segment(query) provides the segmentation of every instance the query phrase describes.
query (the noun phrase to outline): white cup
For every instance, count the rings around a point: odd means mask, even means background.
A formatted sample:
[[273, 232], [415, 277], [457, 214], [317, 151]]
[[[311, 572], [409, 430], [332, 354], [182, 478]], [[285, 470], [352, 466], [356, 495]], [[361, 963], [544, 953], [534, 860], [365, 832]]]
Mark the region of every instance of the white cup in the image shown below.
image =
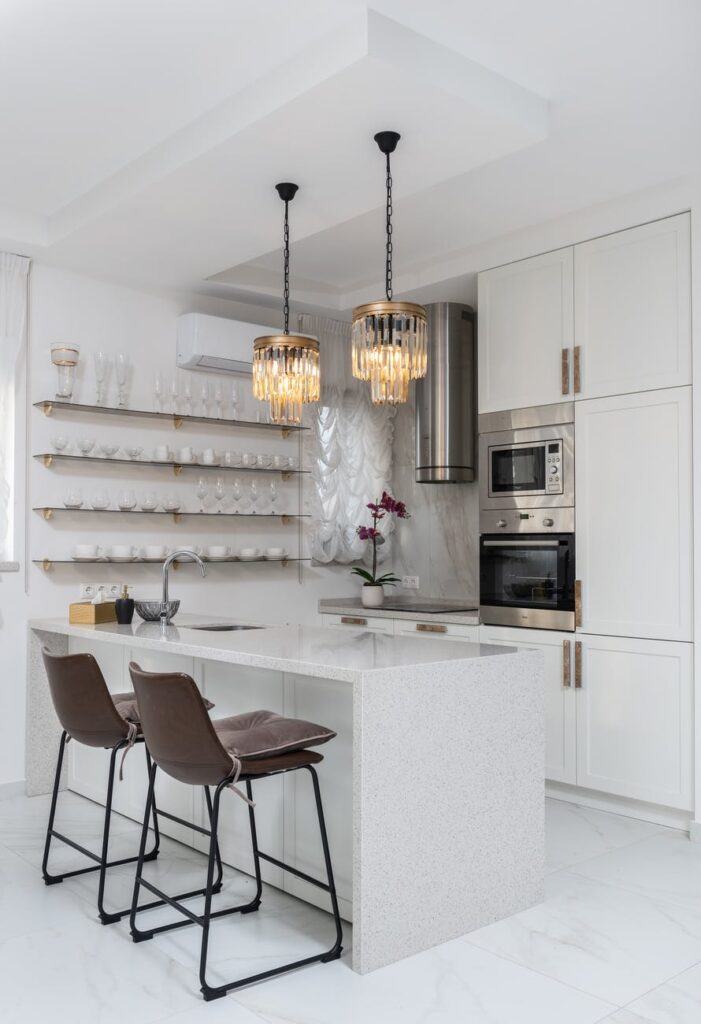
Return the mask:
[[285, 553], [285, 549], [281, 547], [269, 547], [264, 550], [267, 557], [274, 558], [280, 558], [284, 557]]
[[170, 459], [171, 455], [170, 451], [167, 445], [158, 445], [154, 450], [153, 454], [155, 459], [161, 461], [166, 461]]
[[98, 556], [98, 549], [97, 545], [83, 544], [77, 544], [74, 549], [74, 556], [82, 558], [93, 558]]
[[256, 558], [259, 554], [259, 550], [256, 548], [251, 548], [248, 547], [240, 549], [240, 556], [244, 558]]
[[216, 457], [213, 448], [205, 448], [202, 454], [202, 463], [206, 465], [214, 465]]
[[193, 450], [191, 446], [186, 446], [178, 450], [178, 460], [182, 463], [191, 463], [194, 458]]
[[200, 549], [196, 546], [192, 544], [179, 544], [177, 549], [184, 551], [200, 555]]
[[133, 547], [129, 545], [113, 545], [108, 550], [109, 557], [128, 558], [133, 557], [134, 551]]
[[273, 456], [273, 465], [275, 469], [282, 470], [288, 468], [289, 464], [289, 459], [287, 455], [277, 455]]
[[248, 468], [256, 467], [255, 466], [258, 460], [257, 454], [253, 453], [244, 453], [242, 456], [242, 466]]
[[205, 554], [209, 557], [227, 557], [230, 550], [228, 546], [222, 545], [212, 545], [205, 548]]
[[143, 550], [145, 557], [156, 559], [165, 558], [167, 553], [167, 547], [160, 545], [148, 545], [143, 548]]

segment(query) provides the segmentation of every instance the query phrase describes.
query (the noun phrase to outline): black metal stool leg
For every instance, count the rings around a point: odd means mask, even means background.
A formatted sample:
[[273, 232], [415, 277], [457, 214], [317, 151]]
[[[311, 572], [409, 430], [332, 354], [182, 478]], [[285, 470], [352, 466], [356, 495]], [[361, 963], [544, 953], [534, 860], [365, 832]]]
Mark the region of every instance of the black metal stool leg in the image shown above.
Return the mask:
[[317, 773], [313, 766], [307, 765], [312, 778], [323, 850], [333, 914], [336, 927], [336, 943], [328, 953], [321, 958], [323, 963], [339, 958], [342, 950], [342, 927], [331, 861], [320, 790]]
[[130, 914], [130, 928], [134, 942], [153, 937], [148, 933], [142, 933], [136, 927], [136, 917], [143, 867], [145, 859], [145, 852], [149, 826], [149, 819], [151, 815], [154, 801], [154, 791], [157, 766], [154, 762], [150, 767], [149, 774], [149, 783], [138, 856]]
[[57, 802], [61, 776], [63, 760], [67, 738], [67, 733], [63, 731], [61, 736], [57, 758], [57, 762], [48, 824], [42, 866], [42, 875], [46, 885], [58, 884], [63, 881], [63, 876], [51, 876], [48, 871], [48, 863], [54, 827]]
[[253, 804], [253, 797], [252, 788], [250, 780], [246, 780], [246, 790], [249, 803], [249, 817], [256, 884], [256, 895], [254, 900], [251, 905], [242, 911], [243, 914], [251, 913], [257, 911], [260, 906], [262, 894], [262, 881], [255, 815], [255, 810]]
[[[223, 878], [223, 868], [219, 845], [218, 841], [218, 837], [215, 836], [216, 845], [215, 848], [215, 853], [217, 868], [217, 877], [213, 887], [213, 892], [217, 893], [221, 891]], [[210, 831], [213, 831], [212, 822], [213, 811], [211, 794], [208, 785], [204, 787], [210, 825]]]
[[218, 827], [220, 798], [223, 787], [220, 783], [215, 791], [210, 818], [211, 823], [210, 827], [211, 831], [206, 884], [204, 909], [201, 920], [202, 928], [202, 936], [200, 958], [199, 976], [201, 984], [201, 990], [206, 1001], [217, 997], [219, 993], [208, 985], [206, 981], [206, 968], [209, 934], [212, 912], [213, 881], [215, 864], [218, 857]]
[[105, 879], [108, 860], [109, 834], [110, 830], [115, 771], [117, 754], [124, 744], [120, 744], [112, 748], [110, 759], [103, 831], [101, 855], [99, 869], [99, 878], [97, 903], [100, 920], [102, 924], [114, 923], [120, 919], [123, 914], [107, 914], [104, 909], [104, 901]]

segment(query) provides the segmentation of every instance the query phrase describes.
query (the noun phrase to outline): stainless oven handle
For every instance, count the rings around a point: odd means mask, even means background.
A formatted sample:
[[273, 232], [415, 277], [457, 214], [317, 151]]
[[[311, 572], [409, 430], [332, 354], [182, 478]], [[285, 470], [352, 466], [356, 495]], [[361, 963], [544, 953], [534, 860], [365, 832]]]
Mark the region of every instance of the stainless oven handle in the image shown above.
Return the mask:
[[483, 540], [483, 547], [529, 547], [552, 548], [557, 548], [561, 542], [554, 540], [524, 540], [515, 541], [507, 540]]

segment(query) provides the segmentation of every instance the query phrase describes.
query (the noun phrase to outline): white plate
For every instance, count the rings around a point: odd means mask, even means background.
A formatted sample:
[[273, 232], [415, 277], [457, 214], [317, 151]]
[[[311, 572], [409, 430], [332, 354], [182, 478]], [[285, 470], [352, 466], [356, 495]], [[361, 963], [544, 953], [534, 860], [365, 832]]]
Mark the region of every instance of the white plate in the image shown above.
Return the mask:
[[73, 510], [77, 510], [83, 507], [83, 503], [77, 504], [69, 504], [65, 502], [64, 503], [64, 507], [67, 509]]
[[103, 556], [81, 556], [71, 555], [72, 560], [79, 562], [87, 562], [104, 561], [108, 560]]
[[267, 560], [284, 560], [290, 557], [288, 553], [285, 553], [281, 555], [269, 555], [265, 554], [263, 557]]
[[154, 508], [143, 508], [141, 505], [139, 511], [144, 512], [149, 512], [151, 513], [156, 511], [156, 509]]
[[169, 514], [174, 514], [180, 512], [181, 506], [179, 505], [175, 507], [167, 507], [163, 506], [161, 510]]
[[236, 556], [231, 555], [221, 556], [217, 556], [204, 555], [200, 556], [206, 561], [211, 562], [223, 562], [232, 561], [236, 560]]
[[139, 556], [139, 560], [144, 562], [155, 563], [162, 563], [168, 556], [167, 552], [164, 556], [147, 556], [145, 555]]
[[108, 554], [107, 558], [110, 562], [121, 563], [128, 563], [140, 560], [138, 556], [109, 556]]

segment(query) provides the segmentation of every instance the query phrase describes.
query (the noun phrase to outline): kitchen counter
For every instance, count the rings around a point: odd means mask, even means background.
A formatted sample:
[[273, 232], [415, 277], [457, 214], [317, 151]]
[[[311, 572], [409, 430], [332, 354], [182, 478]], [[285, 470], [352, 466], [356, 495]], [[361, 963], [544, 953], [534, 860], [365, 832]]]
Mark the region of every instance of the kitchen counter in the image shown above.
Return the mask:
[[[319, 614], [340, 615], [348, 615], [366, 617], [410, 620], [468, 625], [478, 625], [480, 620], [478, 602], [474, 602], [474, 610], [458, 610], [473, 602], [462, 602], [446, 600], [440, 602], [445, 608], [435, 612], [423, 612], [416, 610], [422, 606], [422, 599], [398, 599], [397, 603], [403, 604], [401, 609], [383, 607], [377, 608], [365, 608], [359, 598], [341, 598], [337, 599], [321, 599], [318, 604]], [[424, 599], [433, 603], [438, 599]]]
[[[57, 653], [88, 651], [96, 655], [111, 691], [130, 689], [128, 665], [132, 658], [149, 670], [187, 671], [215, 706], [214, 718], [262, 707], [324, 724], [336, 730], [337, 738], [319, 750], [325, 756], [319, 770], [342, 914], [353, 921], [353, 968], [365, 973], [534, 905], [543, 897], [543, 667], [540, 652], [469, 643], [374, 634], [368, 631], [312, 626], [280, 626], [231, 632], [204, 632], [191, 627], [209, 620], [180, 614], [164, 634], [159, 624], [79, 626], [59, 619], [36, 619], [29, 624], [27, 787], [30, 794], [49, 791], [60, 730], [52, 707], [41, 654], [42, 645]], [[259, 833], [268, 852], [319, 878], [321, 857], [306, 772], [260, 782]], [[103, 803], [104, 751], [69, 744], [68, 787]], [[251, 873], [245, 809], [233, 798], [220, 839], [224, 861]], [[124, 782], [117, 787], [115, 809], [139, 821], [143, 810], [146, 772], [137, 748], [128, 757]], [[162, 775], [159, 806], [203, 824], [205, 803], [191, 790]], [[326, 908], [324, 893], [270, 865], [266, 881]], [[175, 838], [198, 846], [197, 836], [173, 825]]]

